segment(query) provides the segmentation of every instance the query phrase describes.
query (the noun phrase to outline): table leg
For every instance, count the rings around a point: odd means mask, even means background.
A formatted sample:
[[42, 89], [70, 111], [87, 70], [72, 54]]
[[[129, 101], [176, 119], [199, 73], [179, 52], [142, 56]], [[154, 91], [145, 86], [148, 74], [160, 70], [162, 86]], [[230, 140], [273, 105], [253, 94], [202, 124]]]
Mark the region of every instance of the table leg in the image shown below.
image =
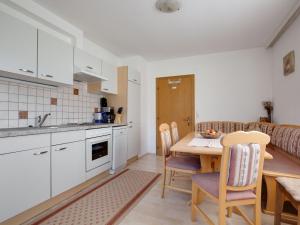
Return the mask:
[[215, 156], [214, 159], [214, 172], [220, 172], [221, 162], [221, 158], [223, 157], [219, 156]]
[[272, 215], [275, 211], [276, 199], [276, 182], [275, 177], [265, 176], [264, 177], [266, 183], [267, 193], [267, 201], [266, 208], [263, 210], [267, 213], [272, 213]]
[[209, 155], [200, 155], [201, 169], [201, 173], [206, 173], [213, 172], [212, 163], [212, 157]]
[[276, 190], [277, 190], [276, 193], [276, 203], [275, 210], [274, 221], [274, 225], [280, 225], [281, 223], [281, 217], [284, 201], [284, 196], [282, 188], [281, 189], [280, 184], [277, 183]]

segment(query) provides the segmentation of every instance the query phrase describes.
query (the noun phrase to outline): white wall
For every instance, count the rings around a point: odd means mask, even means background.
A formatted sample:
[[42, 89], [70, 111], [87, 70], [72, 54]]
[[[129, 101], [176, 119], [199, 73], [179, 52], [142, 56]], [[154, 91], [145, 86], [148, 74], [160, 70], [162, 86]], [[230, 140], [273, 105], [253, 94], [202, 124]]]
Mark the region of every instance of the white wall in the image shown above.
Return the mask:
[[[300, 53], [300, 17], [293, 23], [293, 24], [285, 33], [275, 45], [272, 50], [273, 52], [272, 56], [273, 80], [273, 90], [274, 112], [274, 120], [276, 123], [287, 124], [300, 124], [300, 103], [299, 99], [300, 93], [300, 59], [299, 61]], [[296, 51], [295, 52], [296, 64], [296, 69], [294, 73], [288, 76], [283, 76], [283, 57], [292, 50]]]
[[262, 101], [268, 100], [272, 100], [272, 92], [271, 83], [272, 79], [271, 72], [270, 52], [262, 48], [253, 49], [204, 55], [153, 62], [147, 65], [147, 73], [145, 79], [145, 84], [142, 89], [143, 95], [147, 98], [142, 101], [142, 110], [143, 120], [147, 122], [143, 131], [147, 137], [142, 147], [149, 152], [155, 152], [156, 136], [155, 138], [156, 123], [155, 118], [156, 112], [155, 95], [155, 77], [167, 76], [191, 74], [195, 74], [196, 78], [195, 80], [196, 92], [195, 96], [196, 106], [196, 121], [219, 120], [248, 121], [257, 121], [260, 116], [265, 116], [265, 111], [262, 106]]

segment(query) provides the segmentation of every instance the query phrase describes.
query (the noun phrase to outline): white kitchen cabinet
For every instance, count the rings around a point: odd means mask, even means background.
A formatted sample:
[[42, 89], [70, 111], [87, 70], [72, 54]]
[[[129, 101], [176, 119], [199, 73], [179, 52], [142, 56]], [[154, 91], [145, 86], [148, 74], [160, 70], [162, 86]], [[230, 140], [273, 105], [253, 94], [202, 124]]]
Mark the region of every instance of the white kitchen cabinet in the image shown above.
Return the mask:
[[108, 79], [107, 81], [102, 81], [101, 86], [101, 91], [104, 92], [113, 94], [117, 94], [118, 93], [118, 89], [117, 72], [117, 68], [114, 66], [110, 64], [103, 61], [102, 64], [102, 75]]
[[0, 43], [0, 70], [8, 72], [20, 74], [31, 77], [37, 77], [37, 29], [32, 26], [4, 13], [5, 12], [0, 12], [0, 28], [1, 32]]
[[82, 73], [80, 72], [85, 71], [88, 73], [94, 74], [96, 77], [101, 75], [101, 60], [98, 58], [94, 56], [89, 54], [81, 49], [75, 48], [74, 51], [74, 72], [77, 73], [77, 72]]
[[113, 158], [112, 169], [115, 170], [116, 170], [125, 166], [126, 166], [127, 160], [127, 150], [128, 146], [127, 141], [128, 141], [127, 128], [126, 126], [122, 126], [122, 127], [113, 128]]
[[38, 78], [42, 79], [56, 83], [71, 85], [73, 84], [73, 48], [70, 44], [51, 35], [41, 30], [38, 30]]
[[52, 177], [51, 175], [52, 181], [52, 196], [57, 195], [85, 181], [85, 141], [76, 142], [58, 145], [52, 146], [51, 153], [51, 159]]
[[136, 70], [132, 69], [131, 70], [129, 66], [128, 71], [128, 80], [138, 84], [141, 84], [141, 78], [140, 73]]
[[0, 176], [1, 180], [0, 191], [0, 222], [36, 205], [50, 198], [50, 147], [36, 149], [7, 154], [0, 155]]
[[128, 159], [130, 159], [138, 155], [140, 150], [140, 139], [141, 138], [140, 129], [140, 85], [134, 82], [128, 80], [128, 120]]

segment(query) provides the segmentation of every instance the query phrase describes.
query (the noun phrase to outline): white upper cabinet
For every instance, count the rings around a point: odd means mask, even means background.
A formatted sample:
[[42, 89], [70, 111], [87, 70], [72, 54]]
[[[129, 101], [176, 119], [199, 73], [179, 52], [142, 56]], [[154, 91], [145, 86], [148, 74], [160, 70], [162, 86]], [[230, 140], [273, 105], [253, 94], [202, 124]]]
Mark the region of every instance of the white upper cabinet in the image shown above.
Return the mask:
[[88, 79], [92, 79], [93, 75], [96, 78], [101, 78], [101, 60], [98, 58], [89, 54], [81, 49], [75, 48], [74, 51], [74, 74], [76, 74], [78, 79], [82, 80], [86, 79], [88, 82]]
[[0, 39], [0, 70], [24, 75], [32, 77], [36, 77], [37, 73], [37, 29], [32, 26], [2, 12], [0, 12], [0, 28], [1, 32]]
[[138, 84], [141, 84], [141, 81], [140, 72], [139, 72], [136, 70], [129, 69], [131, 68], [129, 66], [128, 71], [128, 80], [134, 82]]
[[43, 31], [39, 30], [38, 33], [38, 78], [50, 81], [57, 83], [71, 85], [73, 84], [73, 48], [70, 44], [51, 35]]
[[101, 86], [101, 91], [104, 92], [113, 94], [117, 94], [118, 92], [118, 85], [117, 72], [117, 68], [114, 66], [110, 64], [103, 61], [102, 64], [102, 75], [108, 79], [107, 81], [102, 81]]

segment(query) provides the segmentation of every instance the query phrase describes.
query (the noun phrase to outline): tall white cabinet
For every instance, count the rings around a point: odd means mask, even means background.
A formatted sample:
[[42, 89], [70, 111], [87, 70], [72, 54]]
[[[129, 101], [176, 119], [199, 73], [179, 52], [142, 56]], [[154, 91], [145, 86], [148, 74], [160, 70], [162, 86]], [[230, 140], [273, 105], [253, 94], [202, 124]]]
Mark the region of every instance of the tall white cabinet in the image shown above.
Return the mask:
[[141, 147], [140, 141], [141, 137], [140, 126], [140, 114], [141, 116], [140, 107], [140, 100], [141, 102], [140, 95], [140, 84], [134, 81], [128, 80], [128, 108], [127, 112], [128, 130], [128, 156], [127, 154], [128, 159], [130, 159], [138, 155], [140, 151], [140, 145]]
[[122, 66], [117, 69], [118, 74], [117, 78], [118, 82], [118, 95], [108, 95], [107, 97], [109, 105], [113, 106], [116, 111], [119, 107], [123, 107], [122, 118], [122, 122], [128, 124], [128, 128], [127, 133], [128, 139], [127, 160], [132, 159], [137, 156], [138, 156], [141, 150], [141, 108], [141, 97], [140, 99], [141, 91], [141, 85], [140, 72], [133, 70], [127, 66]]

